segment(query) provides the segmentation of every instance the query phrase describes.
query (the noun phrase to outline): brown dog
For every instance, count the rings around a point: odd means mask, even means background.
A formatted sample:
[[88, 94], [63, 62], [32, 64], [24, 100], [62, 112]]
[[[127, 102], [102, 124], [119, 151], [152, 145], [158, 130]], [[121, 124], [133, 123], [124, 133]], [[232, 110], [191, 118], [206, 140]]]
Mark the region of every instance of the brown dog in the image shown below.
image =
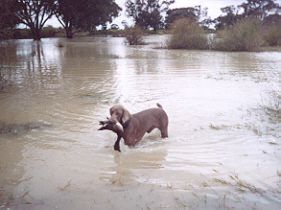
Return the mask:
[[157, 104], [158, 108], [153, 108], [142, 111], [134, 114], [130, 114], [128, 110], [121, 105], [116, 105], [110, 108], [110, 113], [111, 117], [106, 121], [101, 121], [102, 127], [98, 130], [111, 130], [117, 134], [117, 139], [114, 146], [114, 149], [120, 151], [119, 143], [122, 137], [123, 137], [125, 144], [129, 146], [133, 146], [140, 141], [146, 132], [149, 133], [155, 128], [157, 128], [160, 130], [162, 138], [168, 138], [168, 117], [166, 113], [160, 104]]

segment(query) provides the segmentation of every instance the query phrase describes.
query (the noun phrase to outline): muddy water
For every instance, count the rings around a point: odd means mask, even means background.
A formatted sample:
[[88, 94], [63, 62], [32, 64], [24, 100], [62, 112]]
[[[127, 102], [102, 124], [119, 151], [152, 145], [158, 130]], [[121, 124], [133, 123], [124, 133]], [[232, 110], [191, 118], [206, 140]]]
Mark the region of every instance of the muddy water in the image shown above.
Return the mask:
[[[0, 95], [0, 129], [4, 124], [6, 130], [0, 136], [0, 209], [198, 209], [281, 209], [281, 116], [280, 112], [281, 100], [281, 52], [245, 53], [234, 53], [199, 51], [186, 51], [160, 50], [153, 47], [162, 45], [163, 37], [153, 36], [145, 38], [149, 45], [138, 47], [129, 47], [123, 44], [123, 38], [78, 38], [71, 41], [60, 39], [43, 39], [40, 44], [29, 40], [14, 41], [1, 44], [0, 66], [3, 86]], [[108, 131], [98, 132], [98, 121], [108, 116], [108, 110], [113, 104], [120, 103], [127, 107], [132, 113], [155, 106], [157, 102], [161, 104], [169, 115], [169, 139], [162, 140], [157, 130], [146, 136], [135, 148], [129, 148], [121, 143], [122, 154], [113, 151], [115, 135]]]

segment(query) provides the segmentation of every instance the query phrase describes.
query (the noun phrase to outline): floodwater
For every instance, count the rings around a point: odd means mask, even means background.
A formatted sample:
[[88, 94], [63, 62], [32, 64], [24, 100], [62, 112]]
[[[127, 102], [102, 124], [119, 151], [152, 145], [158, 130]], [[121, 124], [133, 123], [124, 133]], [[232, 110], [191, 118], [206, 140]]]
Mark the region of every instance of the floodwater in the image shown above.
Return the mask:
[[[148, 45], [133, 47], [125, 45], [123, 38], [98, 37], [79, 38], [69, 41], [62, 39], [43, 39], [40, 43], [29, 40], [12, 41], [1, 43], [0, 60], [2, 83], [0, 98], [0, 209], [281, 209], [281, 52], [241, 53], [228, 53], [224, 52], [168, 50], [154, 48], [163, 45], [165, 37], [157, 36], [146, 37]], [[145, 136], [135, 148], [129, 148], [121, 143], [122, 153], [114, 152], [113, 147], [116, 136], [109, 131], [96, 131], [99, 127], [98, 120], [104, 120], [109, 114], [109, 107], [120, 102], [132, 113], [161, 104], [169, 115], [169, 138], [162, 140], [157, 130]]]

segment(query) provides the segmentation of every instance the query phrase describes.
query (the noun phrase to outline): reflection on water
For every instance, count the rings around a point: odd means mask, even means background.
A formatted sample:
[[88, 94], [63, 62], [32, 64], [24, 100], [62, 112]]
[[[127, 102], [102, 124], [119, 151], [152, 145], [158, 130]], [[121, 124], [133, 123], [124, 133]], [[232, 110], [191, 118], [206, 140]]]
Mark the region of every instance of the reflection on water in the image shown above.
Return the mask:
[[[38, 122], [48, 125], [39, 128], [21, 129], [17, 132], [3, 132], [0, 136], [0, 208], [39, 209], [117, 209], [183, 209], [188, 208], [203, 209], [277, 209], [281, 204], [281, 165], [280, 87], [281, 79], [281, 52], [249, 53], [227, 53], [223, 52], [158, 50], [154, 46], [160, 46], [165, 37], [161, 36], [152, 36], [145, 39], [150, 45], [134, 47], [125, 46], [123, 38], [98, 37], [80, 38], [69, 41], [62, 39], [44, 39], [40, 42], [25, 40], [2, 42], [0, 48], [1, 85], [6, 88], [0, 88], [0, 122], [11, 130]], [[98, 121], [108, 116], [108, 108], [116, 103], [121, 103], [133, 113], [147, 108], [154, 107], [157, 102], [161, 103], [168, 114], [170, 121], [169, 130], [170, 136], [168, 140], [161, 140], [158, 130], [145, 137], [136, 148], [129, 148], [122, 144], [122, 154], [113, 151], [113, 144], [116, 137], [111, 132], [97, 132]]]

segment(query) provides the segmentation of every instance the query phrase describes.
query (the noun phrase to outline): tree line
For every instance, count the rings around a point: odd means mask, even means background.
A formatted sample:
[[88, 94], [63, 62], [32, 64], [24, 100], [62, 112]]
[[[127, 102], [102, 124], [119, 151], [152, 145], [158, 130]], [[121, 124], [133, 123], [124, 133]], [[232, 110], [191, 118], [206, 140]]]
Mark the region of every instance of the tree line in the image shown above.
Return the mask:
[[169, 27], [176, 20], [183, 18], [186, 18], [196, 22], [205, 29], [210, 29], [210, 27], [214, 27], [217, 30], [222, 30], [228, 27], [232, 26], [240, 20], [249, 17], [254, 17], [260, 20], [265, 24], [281, 24], [281, 5], [278, 4], [276, 0], [247, 0], [241, 4], [237, 6], [232, 5], [221, 8], [222, 14], [218, 17], [212, 20], [208, 15], [208, 8], [203, 8], [199, 5], [200, 6], [182, 8], [172, 9], [167, 11], [166, 22], [166, 26]]
[[[120, 6], [113, 0], [22, 0], [0, 0], [0, 29], [14, 28], [20, 24], [26, 25], [30, 30], [34, 39], [38, 41], [41, 37], [42, 29], [47, 21], [54, 15], [65, 30], [66, 37], [72, 38], [74, 33], [78, 31], [83, 31], [94, 32], [97, 26], [102, 25], [106, 28], [106, 24], [112, 22], [113, 18], [117, 17], [121, 10]], [[176, 1], [174, 0], [126, 0], [126, 12], [127, 16], [132, 18], [136, 26], [144, 30], [152, 30], [156, 31], [160, 29], [169, 29], [174, 22], [182, 18], [186, 18], [198, 23], [204, 29], [214, 28], [218, 31], [232, 26], [240, 20], [249, 17], [256, 17], [265, 24], [272, 24], [281, 23], [281, 8], [276, 0], [248, 0], [237, 6], [231, 5], [220, 9], [222, 13], [219, 17], [212, 19], [208, 16], [208, 8], [204, 8], [200, 6], [171, 9], [168, 8]], [[125, 20], [122, 24], [127, 27]]]
[[34, 40], [40, 40], [42, 30], [45, 24], [51, 17], [55, 16], [65, 30], [66, 36], [68, 38], [72, 38], [75, 31], [93, 31], [96, 26], [106, 24], [107, 22], [111, 22], [114, 17], [117, 17], [121, 9], [113, 0], [41, 0], [0, 0], [0, 30], [14, 28], [20, 24], [27, 26], [31, 32]]
[[151, 29], [155, 30], [162, 29], [168, 29], [177, 19], [186, 18], [196, 22], [205, 29], [209, 29], [214, 26], [217, 31], [233, 25], [238, 21], [244, 18], [251, 17], [255, 17], [266, 23], [281, 23], [281, 7], [276, 0], [247, 0], [239, 5], [237, 6], [232, 5], [221, 8], [222, 15], [212, 20], [208, 15], [208, 8], [200, 6], [169, 9], [169, 6], [173, 4], [176, 0], [149, 0], [145, 1], [141, 0], [126, 0], [126, 10], [127, 16], [132, 17], [136, 25], [143, 29]]

